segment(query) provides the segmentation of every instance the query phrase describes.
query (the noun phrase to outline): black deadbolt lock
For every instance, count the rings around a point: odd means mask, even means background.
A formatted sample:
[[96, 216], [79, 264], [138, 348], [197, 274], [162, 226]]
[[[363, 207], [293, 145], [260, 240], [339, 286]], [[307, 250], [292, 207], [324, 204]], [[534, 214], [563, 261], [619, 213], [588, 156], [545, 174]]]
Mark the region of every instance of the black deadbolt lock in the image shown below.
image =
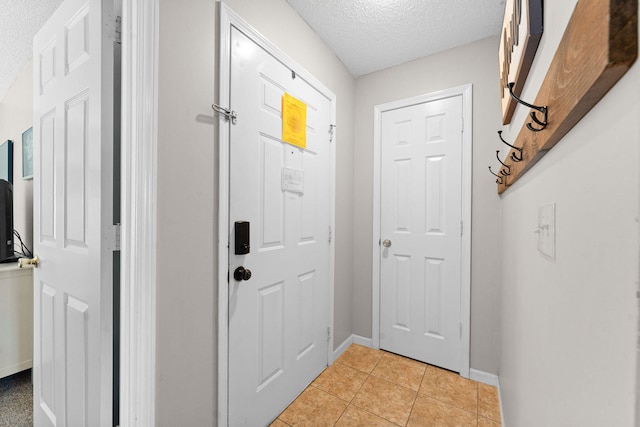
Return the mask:
[[235, 255], [242, 255], [250, 253], [250, 223], [247, 221], [235, 221]]
[[235, 280], [238, 281], [245, 281], [250, 279], [252, 275], [251, 271], [249, 269], [245, 269], [245, 268], [241, 266], [237, 268], [236, 268], [233, 275]]

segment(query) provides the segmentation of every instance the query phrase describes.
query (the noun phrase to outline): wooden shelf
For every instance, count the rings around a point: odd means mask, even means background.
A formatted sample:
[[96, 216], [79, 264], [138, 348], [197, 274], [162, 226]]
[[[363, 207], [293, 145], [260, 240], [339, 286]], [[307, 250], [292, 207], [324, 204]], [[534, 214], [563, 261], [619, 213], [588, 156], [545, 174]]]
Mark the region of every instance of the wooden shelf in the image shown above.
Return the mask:
[[498, 193], [502, 193], [537, 162], [575, 126], [629, 69], [637, 57], [638, 46], [637, 25], [638, 0], [579, 0], [571, 18], [545, 78], [533, 104], [548, 107], [548, 126], [540, 132], [532, 132], [525, 125], [532, 121], [528, 116], [515, 141], [509, 141], [512, 145], [523, 148], [523, 160], [517, 163], [510, 160], [512, 149], [505, 162], [510, 168], [510, 176], [503, 177], [503, 183], [498, 185]]

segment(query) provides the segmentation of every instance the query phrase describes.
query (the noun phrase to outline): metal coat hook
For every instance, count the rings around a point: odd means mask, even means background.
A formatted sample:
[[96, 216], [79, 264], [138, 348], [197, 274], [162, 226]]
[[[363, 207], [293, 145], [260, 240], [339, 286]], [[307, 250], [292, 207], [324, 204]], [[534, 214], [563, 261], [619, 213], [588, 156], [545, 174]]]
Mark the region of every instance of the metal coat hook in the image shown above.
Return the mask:
[[511, 97], [517, 102], [527, 107], [535, 110], [543, 114], [543, 120], [539, 120], [534, 111], [530, 112], [530, 116], [535, 123], [542, 127], [538, 128], [533, 127], [531, 123], [527, 123], [526, 127], [530, 130], [534, 132], [538, 132], [544, 130], [547, 125], [547, 115], [548, 111], [547, 106], [536, 106], [528, 103], [522, 100], [515, 95], [513, 89], [515, 83], [513, 82], [508, 83], [508, 87]]
[[496, 156], [498, 160], [506, 169], [506, 171], [505, 171], [501, 169], [500, 172], [501, 174], [505, 176], [509, 176], [510, 174], [510, 166], [506, 164], [500, 159], [499, 154], [500, 150], [496, 150]]
[[503, 143], [517, 151], [520, 154], [518, 155], [517, 156], [515, 152], [511, 153], [511, 157], [510, 155], [511, 160], [515, 162], [519, 162], [523, 160], [523, 156], [522, 155], [523, 149], [510, 144], [503, 139], [501, 130], [500, 130], [498, 131], [497, 132], [499, 136], [499, 137]]
[[492, 171], [491, 166], [488, 167], [488, 168], [491, 174], [497, 177], [496, 183], [501, 185], [502, 183], [503, 185], [503, 176], [497, 174]]

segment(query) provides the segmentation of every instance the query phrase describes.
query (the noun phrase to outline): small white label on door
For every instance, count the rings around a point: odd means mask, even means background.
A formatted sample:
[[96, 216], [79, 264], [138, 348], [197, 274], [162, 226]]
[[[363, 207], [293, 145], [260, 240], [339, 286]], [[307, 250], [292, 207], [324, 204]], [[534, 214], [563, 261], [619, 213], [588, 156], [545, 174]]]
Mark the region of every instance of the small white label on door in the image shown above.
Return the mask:
[[284, 168], [282, 170], [282, 190], [292, 192], [303, 194], [304, 192], [304, 172], [292, 169]]

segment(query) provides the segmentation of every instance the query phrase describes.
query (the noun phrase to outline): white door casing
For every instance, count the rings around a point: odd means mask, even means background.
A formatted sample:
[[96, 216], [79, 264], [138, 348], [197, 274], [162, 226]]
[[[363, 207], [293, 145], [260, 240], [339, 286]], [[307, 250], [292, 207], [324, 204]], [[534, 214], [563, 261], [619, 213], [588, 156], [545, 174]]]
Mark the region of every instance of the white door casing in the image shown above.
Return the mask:
[[[471, 139], [462, 130], [470, 128], [471, 87], [467, 86], [377, 106], [375, 110], [375, 173], [377, 177], [374, 200], [374, 262], [373, 334], [375, 346], [459, 372], [464, 376], [469, 376], [469, 330], [470, 190]], [[387, 239], [390, 247], [383, 246]]]
[[[234, 124], [221, 117], [220, 160], [230, 162], [220, 168], [220, 221], [227, 220], [220, 235], [230, 238], [220, 250], [222, 277], [220, 281], [221, 322], [220, 337], [228, 336], [228, 343], [220, 341], [220, 356], [229, 355], [220, 364], [220, 377], [220, 408], [228, 402], [228, 419], [221, 413], [219, 417], [219, 425], [267, 425], [327, 366], [331, 350], [330, 333], [332, 326], [333, 244], [330, 240], [333, 223], [333, 161], [332, 124], [335, 113], [335, 97], [325, 88], [222, 5], [221, 68], [221, 101], [238, 115]], [[307, 148], [303, 149], [282, 142], [282, 97], [285, 92], [307, 103]], [[251, 249], [248, 255], [234, 255], [235, 221], [250, 221]], [[245, 281], [234, 281], [233, 272], [240, 265], [252, 271], [252, 277]], [[297, 174], [296, 183], [286, 181], [284, 172]], [[287, 188], [288, 184], [299, 184], [301, 177], [302, 189]], [[231, 70], [227, 81], [223, 69]]]
[[42, 262], [34, 271], [34, 426], [78, 425], [112, 426], [112, 293], [113, 279], [112, 252], [115, 248], [115, 228], [113, 224], [113, 47], [115, 36], [115, 20], [112, 3], [95, 0], [66, 0], [34, 38], [34, 250]]
[[123, 0], [122, 21], [122, 71], [121, 156], [122, 160], [121, 189], [122, 193], [121, 216], [122, 229], [121, 242], [121, 281], [120, 426], [155, 426], [155, 408], [156, 290], [156, 202], [157, 104], [157, 53], [158, 31], [158, 0]]

